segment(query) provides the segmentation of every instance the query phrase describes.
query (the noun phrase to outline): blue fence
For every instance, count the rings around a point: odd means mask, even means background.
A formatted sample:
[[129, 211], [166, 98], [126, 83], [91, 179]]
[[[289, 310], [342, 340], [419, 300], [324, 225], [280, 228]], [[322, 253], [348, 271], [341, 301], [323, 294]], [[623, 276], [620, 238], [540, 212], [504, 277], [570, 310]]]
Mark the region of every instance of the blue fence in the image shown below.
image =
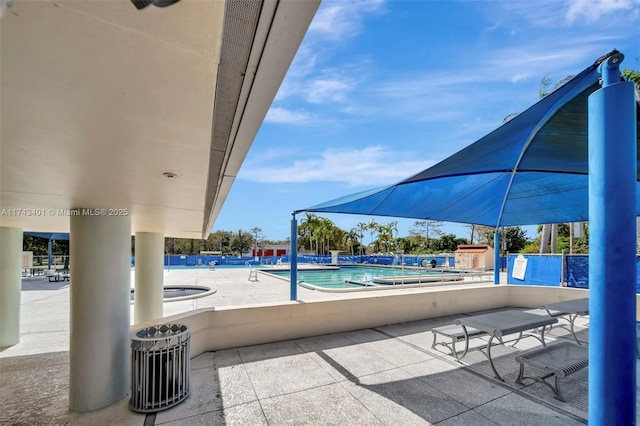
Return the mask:
[[[164, 258], [164, 265], [170, 268], [171, 266], [188, 267], [209, 266], [212, 261], [217, 265], [262, 265], [275, 264], [279, 262], [290, 263], [290, 255], [278, 256], [242, 257], [211, 255], [166, 255]], [[410, 266], [429, 266], [435, 259], [436, 266], [441, 267], [445, 266], [452, 267], [456, 266], [454, 256], [406, 256], [402, 257], [369, 255], [359, 256], [346, 256], [342, 255], [338, 257], [338, 264], [363, 264], [394, 265], [403, 263]], [[332, 263], [332, 256], [328, 255], [298, 255], [297, 259], [299, 263], [311, 263], [328, 264]], [[131, 261], [132, 266], [135, 266], [135, 256], [132, 256]]]
[[566, 267], [564, 273], [564, 278], [568, 286], [578, 288], [589, 288], [589, 259], [588, 255], [573, 255], [566, 257]]
[[[517, 254], [513, 254], [508, 257], [509, 272], [508, 279], [508, 283], [512, 285], [528, 285], [559, 286], [564, 282], [568, 287], [589, 289], [589, 255], [566, 255], [563, 266], [562, 255], [532, 255], [526, 254], [522, 255], [527, 261], [524, 279], [516, 279], [512, 275]], [[636, 260], [637, 277], [640, 281], [640, 255]], [[640, 282], [636, 282], [636, 293], [640, 293]]]
[[515, 278], [511, 275], [514, 270], [515, 261], [518, 255], [509, 255], [508, 264], [508, 269], [509, 273], [508, 280], [508, 284], [519, 285], [530, 285], [557, 286], [561, 285], [562, 277], [562, 255], [523, 255], [527, 261], [524, 278], [520, 279]]

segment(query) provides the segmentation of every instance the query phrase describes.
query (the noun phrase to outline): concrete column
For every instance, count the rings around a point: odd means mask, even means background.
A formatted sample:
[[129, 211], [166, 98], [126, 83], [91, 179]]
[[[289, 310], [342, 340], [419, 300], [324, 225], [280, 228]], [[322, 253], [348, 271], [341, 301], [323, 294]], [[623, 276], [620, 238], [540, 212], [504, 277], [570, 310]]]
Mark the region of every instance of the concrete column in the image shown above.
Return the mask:
[[71, 307], [70, 342], [70, 373], [69, 398], [70, 410], [80, 412], [92, 411], [112, 404], [126, 396], [130, 388], [130, 289], [131, 221], [129, 216], [104, 216], [94, 209], [79, 209], [80, 215], [70, 217], [70, 265], [72, 272], [72, 284], [70, 288]]
[[14, 345], [19, 343], [20, 335], [20, 309], [21, 281], [23, 234], [22, 228], [0, 227], [0, 347], [5, 347]]
[[339, 250], [330, 250], [331, 256], [331, 263], [335, 265], [338, 265], [339, 259], [338, 261]]
[[135, 237], [135, 281], [134, 304], [134, 323], [138, 323], [160, 318], [163, 316], [163, 278], [164, 235], [160, 233], [146, 232], [136, 232]]

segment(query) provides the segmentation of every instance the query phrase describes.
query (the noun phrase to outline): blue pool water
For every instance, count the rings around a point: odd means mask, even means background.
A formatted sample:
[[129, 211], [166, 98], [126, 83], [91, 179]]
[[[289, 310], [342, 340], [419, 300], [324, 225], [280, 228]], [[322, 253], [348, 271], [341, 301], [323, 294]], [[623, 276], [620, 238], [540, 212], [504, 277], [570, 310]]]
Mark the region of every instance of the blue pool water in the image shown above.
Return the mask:
[[[388, 277], [438, 275], [443, 273], [439, 271], [431, 271], [423, 269], [362, 266], [341, 266], [340, 269], [314, 270], [298, 270], [297, 275], [298, 280], [319, 287], [331, 289], [362, 288], [362, 285], [349, 283], [345, 281], [355, 281], [361, 283], [366, 283], [372, 285], [372, 281], [374, 277]], [[290, 274], [289, 270], [283, 271], [275, 271], [267, 269], [264, 271], [282, 277], [289, 278]]]

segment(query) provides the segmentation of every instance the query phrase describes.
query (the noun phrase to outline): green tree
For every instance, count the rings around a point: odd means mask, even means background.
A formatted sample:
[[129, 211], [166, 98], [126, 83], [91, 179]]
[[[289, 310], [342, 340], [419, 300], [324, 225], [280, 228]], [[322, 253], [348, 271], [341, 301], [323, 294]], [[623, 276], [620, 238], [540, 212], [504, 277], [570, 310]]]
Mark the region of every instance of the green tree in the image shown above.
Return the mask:
[[625, 80], [634, 82], [635, 84], [636, 90], [640, 91], [640, 71], [631, 69], [624, 68], [621, 72], [625, 79]]
[[449, 253], [455, 251], [459, 245], [468, 244], [468, 240], [466, 239], [457, 237], [455, 234], [445, 234], [440, 237], [440, 239], [434, 241], [434, 247], [437, 252], [445, 252]]
[[354, 245], [358, 244], [358, 234], [356, 228], [352, 228], [349, 232], [346, 232], [343, 234], [342, 241], [345, 246], [348, 247], [350, 252], [353, 257], [354, 255]]
[[472, 224], [470, 224], [468, 225], [470, 232], [469, 244], [474, 244], [476, 229], [478, 225]]
[[256, 252], [258, 251], [260, 243], [263, 241], [264, 238], [261, 227], [255, 227], [250, 229], [250, 231], [253, 238], [253, 242]]
[[43, 238], [31, 236], [23, 236], [23, 251], [32, 251], [34, 256], [43, 256], [48, 254], [48, 240]]
[[374, 233], [378, 232], [378, 230], [379, 224], [374, 220], [376, 219], [371, 219], [369, 223], [367, 224], [367, 228], [369, 231], [371, 239], [371, 244], [374, 248], [375, 247], [374, 242], [375, 241], [374, 237]]
[[403, 251], [406, 254], [416, 254], [421, 252], [422, 242], [422, 238], [419, 239], [415, 237], [407, 236], [409, 237], [400, 237], [396, 238], [396, 245], [398, 249]]
[[434, 220], [422, 220], [418, 221], [415, 221], [412, 228], [411, 227], [408, 234], [420, 237], [424, 239], [424, 247], [426, 252], [430, 252], [431, 248], [430, 239], [434, 237], [434, 236], [439, 237], [443, 235], [443, 233], [440, 228], [444, 225], [444, 221]]
[[314, 232], [316, 228], [320, 225], [320, 218], [316, 215], [312, 213], [307, 212], [298, 227], [298, 234], [300, 237], [300, 241], [298, 241], [298, 244], [303, 247], [308, 247], [308, 251], [313, 251], [317, 254], [318, 253], [317, 240], [315, 251], [313, 246], [314, 238]]
[[381, 251], [388, 252], [392, 250], [393, 246], [393, 234], [395, 230], [397, 233], [397, 222], [392, 222], [385, 225], [378, 225], [377, 227], [378, 237], [376, 243], [378, 250]]
[[362, 222], [357, 224], [356, 228], [359, 239], [360, 247], [359, 246], [360, 251], [360, 255], [364, 254], [363, 253], [364, 246], [363, 245], [364, 232], [368, 229], [368, 225]]
[[244, 253], [249, 250], [253, 241], [253, 238], [249, 232], [241, 230], [238, 230], [237, 234], [233, 234], [231, 238], [230, 245], [230, 250], [234, 253], [239, 254], [239, 256], [243, 256]]
[[479, 244], [487, 243], [493, 246], [493, 240], [495, 231], [495, 227], [492, 227], [480, 225], [475, 225], [475, 231], [477, 235], [477, 240]]
[[317, 254], [327, 254], [329, 249], [331, 251], [331, 241], [335, 238], [335, 234], [334, 230], [335, 226], [332, 221], [326, 218], [320, 217], [317, 225], [313, 232], [313, 235], [316, 240], [317, 245], [320, 244], [320, 249]]
[[[506, 241], [506, 250], [510, 253], [519, 253], [526, 247], [529, 242], [527, 238], [526, 233], [521, 227], [515, 226], [510, 227], [504, 227], [499, 230], [500, 238], [501, 242]], [[489, 239], [488, 238], [488, 243], [493, 246], [494, 240], [494, 233], [492, 232]]]
[[547, 76], [541, 81], [539, 89], [539, 98], [541, 99], [547, 96], [572, 79], [575, 75], [569, 75], [559, 80], [554, 84], [552, 80]]
[[230, 243], [233, 233], [234, 232], [228, 231], [218, 230], [209, 235], [208, 239], [204, 241], [204, 251], [218, 251], [222, 254], [228, 253], [231, 251], [230, 247]]

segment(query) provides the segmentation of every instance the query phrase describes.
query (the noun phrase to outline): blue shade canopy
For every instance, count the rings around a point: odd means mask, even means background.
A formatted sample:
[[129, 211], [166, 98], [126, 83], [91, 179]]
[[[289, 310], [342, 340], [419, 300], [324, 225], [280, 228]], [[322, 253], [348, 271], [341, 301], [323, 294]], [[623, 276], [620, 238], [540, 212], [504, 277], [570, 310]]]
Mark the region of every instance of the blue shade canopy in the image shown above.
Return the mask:
[[[396, 184], [346, 196], [294, 212], [325, 212], [440, 220], [451, 222], [470, 223], [496, 227], [582, 221], [588, 221], [588, 96], [600, 88], [598, 65], [617, 51], [613, 51], [604, 56], [549, 95], [484, 137], [434, 166]], [[640, 111], [636, 108], [638, 132], [640, 146]], [[640, 186], [636, 185], [636, 199], [640, 194]]]

